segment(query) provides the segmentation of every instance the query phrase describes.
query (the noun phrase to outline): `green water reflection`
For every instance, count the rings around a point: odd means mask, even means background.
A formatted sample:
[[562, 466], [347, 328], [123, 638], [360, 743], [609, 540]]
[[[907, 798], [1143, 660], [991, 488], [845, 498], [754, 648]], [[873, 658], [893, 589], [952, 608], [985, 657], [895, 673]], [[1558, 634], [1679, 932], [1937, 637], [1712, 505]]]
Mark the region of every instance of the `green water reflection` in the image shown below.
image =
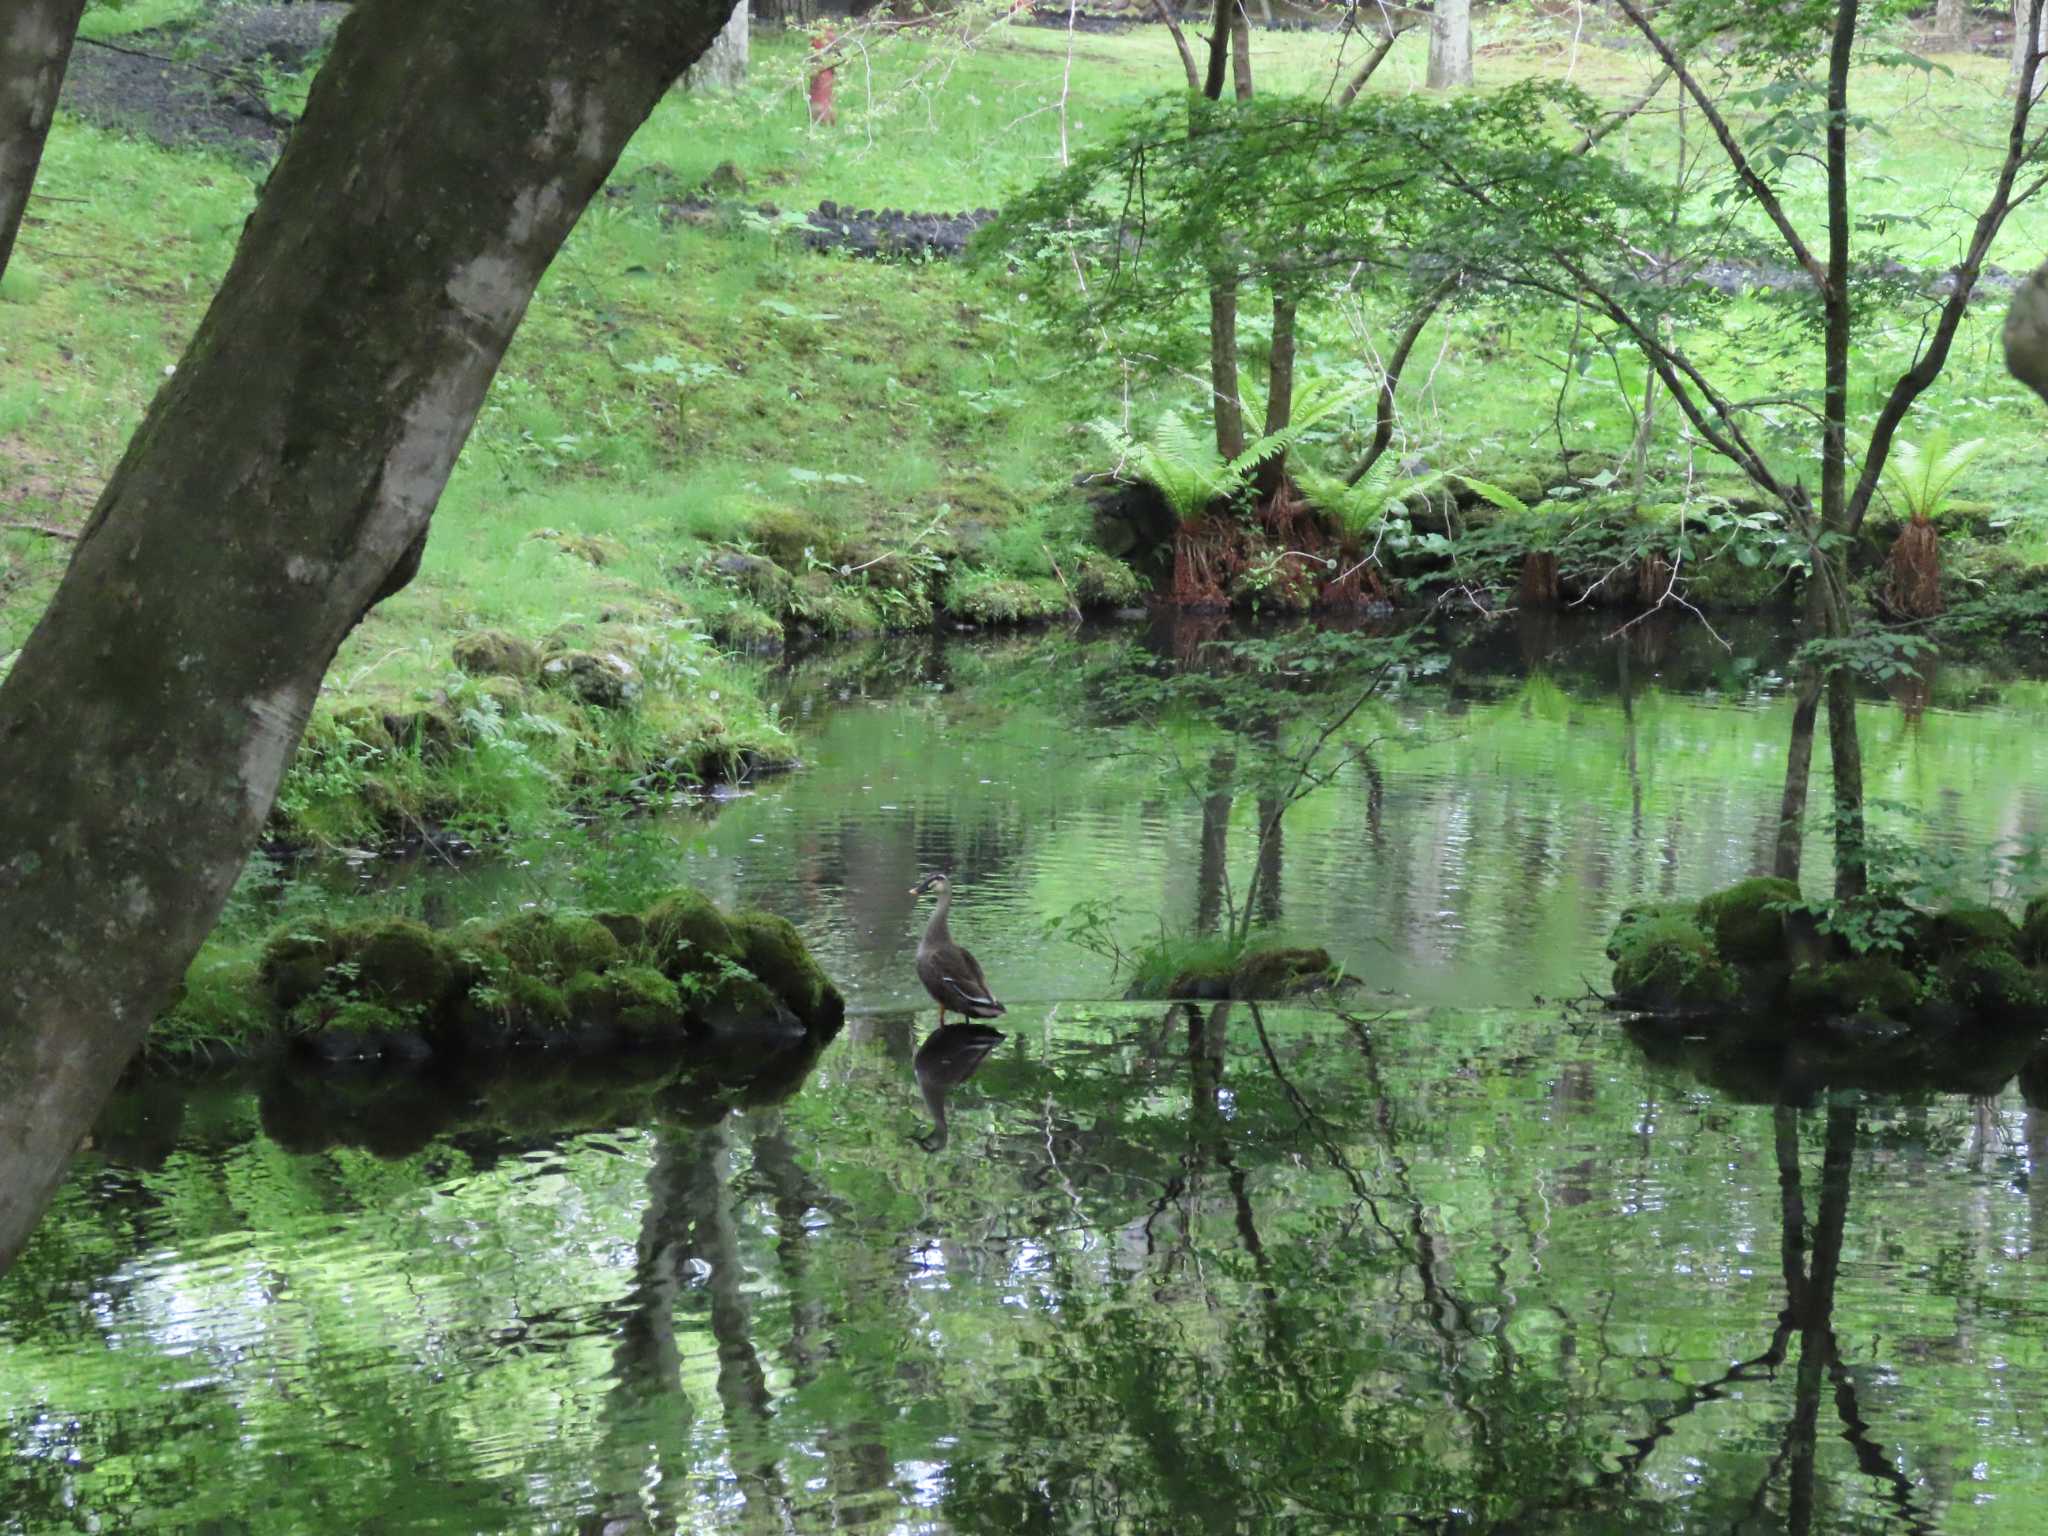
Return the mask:
[[950, 1144], [923, 1151], [931, 1120], [912, 1067], [920, 1023], [900, 1012], [857, 1019], [792, 1098], [733, 1109], [658, 1080], [558, 1094], [554, 1132], [503, 1123], [545, 1115], [533, 1087], [489, 1088], [392, 1159], [322, 1134], [297, 1153], [278, 1143], [309, 1111], [241, 1087], [117, 1105], [20, 1267], [0, 1284], [0, 1531], [962, 1531], [2030, 1532], [2048, 1493], [2048, 1309], [2041, 1301], [2048, 1250], [2048, 1116], [2009, 1087], [2000, 1098], [1742, 1103], [1638, 1054], [1619, 1030], [1542, 1013], [1444, 1010], [1386, 1015], [1072, 1005], [1013, 1012], [1008, 1039], [950, 1094]]
[[[950, 867], [959, 897], [952, 924], [1007, 1002], [1113, 997], [1122, 990], [1100, 958], [1044, 937], [1045, 923], [1090, 898], [1112, 897], [1123, 944], [1214, 920], [1226, 886], [1244, 889], [1256, 858], [1257, 800], [1191, 793], [1153, 757], [1157, 735], [1105, 715], [1086, 683], [1091, 671], [1191, 654], [1199, 635], [1125, 632], [961, 643], [925, 640], [834, 652], [792, 668], [782, 686], [807, 767], [732, 795], [450, 869], [431, 860], [372, 870], [376, 900], [435, 922], [541, 900], [615, 906], [683, 878], [730, 902], [766, 906], [796, 922], [858, 1008], [922, 1006], [909, 955], [921, 920], [906, 889], [925, 868]], [[1764, 625], [1728, 629], [1726, 649], [1702, 627], [1639, 627], [1615, 644], [1612, 619], [1534, 615], [1529, 625], [1450, 634], [1433, 663], [1359, 718], [1372, 754], [1288, 812], [1260, 910], [1268, 921], [1329, 950], [1372, 989], [1423, 1005], [1490, 1006], [1580, 993], [1607, 980], [1602, 948], [1620, 909], [1637, 900], [1699, 894], [1769, 867], [1791, 709], [1785, 663], [1796, 638]], [[2048, 842], [2048, 685], [1950, 668], [1862, 706], [1866, 779], [1881, 830], [1966, 859], [1956, 878], [1970, 895], [2012, 897], [1976, 866], [1984, 853]], [[1824, 835], [1815, 834], [1806, 877], [1819, 890], [1829, 878]], [[273, 921], [275, 906], [258, 901], [248, 920]]]

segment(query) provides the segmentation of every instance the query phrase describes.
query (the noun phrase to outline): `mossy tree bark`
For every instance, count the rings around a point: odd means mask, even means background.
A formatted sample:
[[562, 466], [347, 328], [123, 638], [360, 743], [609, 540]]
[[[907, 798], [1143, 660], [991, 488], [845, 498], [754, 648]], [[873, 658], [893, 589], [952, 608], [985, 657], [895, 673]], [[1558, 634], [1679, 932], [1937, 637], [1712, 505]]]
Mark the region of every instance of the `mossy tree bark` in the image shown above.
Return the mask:
[[15, 0], [0, 27], [0, 277], [6, 272], [40, 162], [85, 0]]
[[154, 401], [84, 531], [70, 569], [0, 692], [0, 782], [8, 785], [0, 851], [0, 1271], [17, 1255], [76, 1143], [210, 928], [267, 817], [327, 666], [352, 625], [415, 570], [436, 500], [537, 281], [634, 130], [724, 25], [733, 0], [360, 0], [343, 23], [301, 120], [244, 232], [235, 260], [176, 373]]

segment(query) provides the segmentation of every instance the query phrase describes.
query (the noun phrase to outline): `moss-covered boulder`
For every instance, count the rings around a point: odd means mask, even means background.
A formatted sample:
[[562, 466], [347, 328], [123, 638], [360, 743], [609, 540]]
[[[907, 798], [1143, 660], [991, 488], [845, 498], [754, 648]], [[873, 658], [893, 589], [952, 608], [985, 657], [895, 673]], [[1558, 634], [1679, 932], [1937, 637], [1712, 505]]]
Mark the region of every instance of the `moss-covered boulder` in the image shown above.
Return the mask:
[[647, 940], [645, 922], [641, 914], [635, 912], [606, 911], [593, 914], [593, 919], [611, 933], [623, 950], [640, 950]]
[[2017, 949], [2020, 938], [2020, 928], [2004, 912], [1992, 907], [1974, 904], [1959, 904], [1935, 915], [1932, 925], [1932, 938], [1938, 954], [1952, 956], [1987, 948]]
[[601, 975], [585, 971], [572, 979], [564, 990], [565, 1004], [574, 1020], [615, 1027], [638, 1039], [656, 1039], [680, 1034], [684, 1026], [684, 1008], [678, 985], [650, 966], [627, 965], [608, 970]]
[[787, 1008], [813, 1035], [837, 1032], [844, 1020], [844, 998], [812, 957], [794, 926], [781, 916], [759, 911], [743, 911], [732, 917], [729, 928], [740, 949], [740, 963]]
[[1799, 901], [1801, 895], [1795, 883], [1773, 877], [1754, 877], [1707, 896], [1698, 903], [1696, 915], [1699, 927], [1709, 936], [1720, 959], [1737, 966], [1767, 966], [1782, 963], [1787, 955], [1786, 926], [1782, 907]]
[[566, 651], [549, 657], [540, 667], [540, 680], [544, 686], [564, 691], [581, 703], [597, 708], [622, 709], [633, 703], [640, 693], [640, 677], [632, 664], [613, 652]]
[[712, 901], [696, 890], [681, 888], [655, 901], [642, 915], [645, 950], [655, 966], [672, 979], [687, 975], [720, 974], [726, 962], [740, 962], [742, 955], [740, 944], [727, 920]]
[[1786, 1010], [1802, 1016], [1817, 1017], [1877, 1014], [1903, 1020], [1915, 1006], [1919, 989], [1911, 973], [1894, 961], [1876, 956], [1866, 956], [1796, 969], [1786, 985], [1785, 1000]]
[[683, 1001], [692, 1025], [722, 1046], [786, 1046], [802, 1040], [808, 1032], [776, 994], [750, 976], [735, 970], [717, 978], [700, 978], [696, 988], [685, 988]]
[[2009, 947], [1981, 944], [1955, 955], [1945, 962], [1942, 971], [1953, 1001], [1983, 1022], [1993, 1024], [2031, 1024], [2040, 1020], [2048, 1003], [2041, 981]]
[[2017, 952], [2027, 963], [2035, 965], [2048, 965], [2048, 892], [2033, 898], [2026, 906]]
[[1698, 917], [1695, 903], [1658, 903], [1625, 910], [1606, 950], [1614, 965], [1613, 988], [1616, 1000], [1628, 1006], [1661, 1010], [1702, 1009], [1728, 1006], [1736, 1001], [1742, 989], [1736, 970], [1723, 961]]
[[276, 932], [265, 946], [259, 964], [259, 981], [266, 996], [280, 1011], [288, 1011], [327, 986], [329, 968], [342, 956], [336, 925], [323, 918], [295, 923]]
[[538, 675], [541, 659], [539, 648], [530, 641], [502, 629], [482, 629], [468, 632], [456, 639], [453, 646], [453, 658], [458, 669], [473, 676], [530, 680]]
[[1275, 946], [1249, 950], [1239, 957], [1230, 975], [1230, 996], [1241, 999], [1286, 999], [1329, 988], [1337, 976], [1328, 951], [1319, 947], [1295, 947]]
[[591, 917], [556, 914], [537, 910], [522, 913], [469, 935], [472, 943], [485, 952], [502, 953], [514, 968], [559, 981], [583, 972], [601, 973], [622, 959], [623, 946], [605, 924]]

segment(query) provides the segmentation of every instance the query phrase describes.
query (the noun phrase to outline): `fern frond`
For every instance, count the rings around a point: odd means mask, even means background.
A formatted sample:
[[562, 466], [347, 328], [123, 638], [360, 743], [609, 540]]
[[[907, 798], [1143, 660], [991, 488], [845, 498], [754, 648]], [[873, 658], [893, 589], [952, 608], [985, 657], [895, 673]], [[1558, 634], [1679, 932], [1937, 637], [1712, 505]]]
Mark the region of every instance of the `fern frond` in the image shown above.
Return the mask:
[[1532, 509], [1525, 501], [1502, 487], [1460, 473], [1456, 478], [1468, 489], [1500, 510], [1516, 515], [1528, 515]]

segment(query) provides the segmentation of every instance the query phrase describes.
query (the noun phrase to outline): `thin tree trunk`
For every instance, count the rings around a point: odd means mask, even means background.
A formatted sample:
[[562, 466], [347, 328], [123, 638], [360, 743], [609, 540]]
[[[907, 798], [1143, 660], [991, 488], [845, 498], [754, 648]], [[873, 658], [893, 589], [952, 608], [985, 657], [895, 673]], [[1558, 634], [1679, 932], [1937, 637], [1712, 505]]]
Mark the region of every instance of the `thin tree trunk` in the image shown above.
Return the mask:
[[1215, 435], [1218, 454], [1228, 461], [1244, 453], [1246, 443], [1238, 368], [1238, 351], [1236, 335], [1237, 289], [1234, 277], [1214, 284], [1210, 292], [1210, 329], [1212, 386], [1215, 412]]
[[1797, 884], [1801, 874], [1804, 822], [1809, 791], [1812, 754], [1822, 683], [1817, 667], [1803, 670], [1797, 686], [1775, 849], [1773, 875]]
[[[1269, 382], [1264, 432], [1269, 436], [1285, 429], [1290, 423], [1296, 359], [1296, 303], [1277, 294], [1273, 302], [1272, 343], [1269, 365]], [[1286, 454], [1284, 449], [1275, 452], [1258, 465], [1257, 485], [1261, 496], [1270, 497], [1279, 492], [1285, 482]]]
[[1199, 91], [1201, 87], [1201, 76], [1184, 31], [1167, 0], [1154, 0], [1154, 4], [1161, 21], [1166, 25], [1175, 44], [1186, 74], [1188, 86], [1191, 91]]
[[1336, 104], [1340, 109], [1350, 105], [1384, 61], [1401, 34], [1406, 29], [1405, 25], [1395, 25], [1375, 44], [1338, 97]]
[[14, 0], [4, 24], [0, 24], [0, 277], [7, 270], [50, 127], [85, 0]]
[[[1821, 527], [1834, 537], [1816, 546], [1814, 577], [1821, 580], [1827, 637], [1840, 640], [1849, 634], [1846, 559], [1841, 551], [1853, 529], [1848, 510], [1847, 404], [1852, 320], [1849, 291], [1850, 239], [1847, 93], [1860, 0], [1840, 0], [1830, 46], [1826, 143], [1828, 230], [1827, 282], [1824, 297], [1824, 384]], [[1829, 730], [1835, 809], [1835, 888], [1838, 899], [1860, 895], [1867, 886], [1867, 852], [1862, 834], [1862, 783], [1852, 678], [1837, 668], [1828, 677]]]
[[683, 83], [691, 91], [727, 91], [736, 89], [745, 83], [749, 65], [750, 23], [749, 0], [739, 0], [730, 18], [703, 57], [686, 72]]
[[1232, 74], [1235, 96], [1240, 101], [1248, 100], [1254, 95], [1250, 49], [1249, 21], [1241, 0], [1231, 8]]
[[[2027, 70], [2029, 55], [2048, 52], [2048, 11], [2041, 12], [2038, 27], [2028, 25], [2034, 15], [2031, 0], [2013, 0], [2013, 29], [2007, 95], [2018, 95]], [[2034, 94], [2037, 100], [2048, 81], [2048, 72], [2037, 71], [2034, 78]]]
[[361, 0], [343, 22], [302, 118], [247, 224], [232, 267], [173, 377], [158, 395], [101, 498], [60, 587], [0, 690], [0, 782], [8, 786], [0, 859], [0, 1271], [17, 1257], [75, 1145], [214, 922], [264, 824], [329, 662], [349, 629], [416, 570], [433, 507], [537, 281], [635, 129], [726, 22], [732, 0]]
[[1426, 84], [1429, 89], [1444, 89], [1471, 85], [1473, 80], [1470, 0], [1435, 0], [1432, 16]]

